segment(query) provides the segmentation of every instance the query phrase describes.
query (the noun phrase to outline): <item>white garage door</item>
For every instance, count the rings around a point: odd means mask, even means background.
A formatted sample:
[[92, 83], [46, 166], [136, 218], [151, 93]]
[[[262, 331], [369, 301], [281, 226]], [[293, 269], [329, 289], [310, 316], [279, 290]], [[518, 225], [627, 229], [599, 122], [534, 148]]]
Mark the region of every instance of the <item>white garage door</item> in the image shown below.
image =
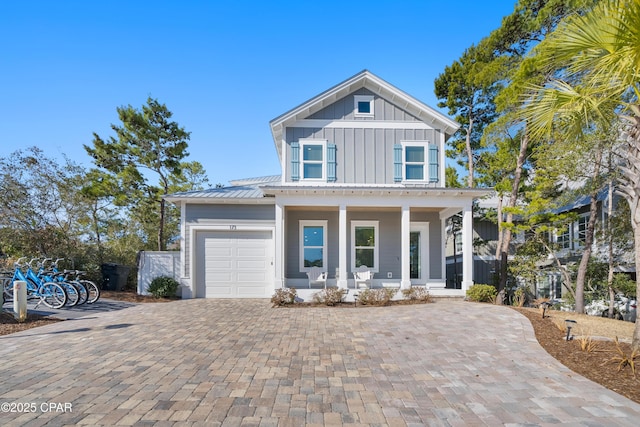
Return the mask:
[[196, 297], [217, 298], [263, 298], [268, 297], [267, 288], [272, 281], [273, 239], [270, 231], [216, 231], [198, 233], [197, 240], [197, 284]]

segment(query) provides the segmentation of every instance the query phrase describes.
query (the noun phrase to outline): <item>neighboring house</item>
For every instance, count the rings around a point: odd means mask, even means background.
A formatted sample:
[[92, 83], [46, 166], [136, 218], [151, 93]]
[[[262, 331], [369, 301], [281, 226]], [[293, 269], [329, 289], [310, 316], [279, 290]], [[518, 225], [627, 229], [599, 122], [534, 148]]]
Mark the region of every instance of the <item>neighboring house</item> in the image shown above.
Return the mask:
[[[279, 287], [295, 287], [305, 300], [311, 294], [306, 273], [312, 266], [320, 267], [328, 273], [327, 285], [354, 289], [353, 270], [364, 265], [374, 273], [372, 287], [393, 286], [404, 288], [417, 285], [426, 286], [433, 295], [461, 295], [473, 284], [472, 205], [474, 199], [486, 195], [490, 190], [445, 188], [445, 142], [460, 126], [454, 121], [365, 70], [272, 120], [270, 125], [282, 172], [279, 176], [233, 181], [229, 187], [174, 194], [165, 198], [181, 207], [181, 245], [183, 297], [234, 298], [268, 298]], [[461, 214], [461, 289], [446, 289], [446, 258], [445, 251], [447, 218], [455, 214]]]
[[[497, 280], [496, 273], [496, 251], [498, 239], [498, 231], [496, 223], [485, 218], [475, 210], [479, 208], [496, 207], [491, 204], [495, 199], [483, 200], [474, 208], [473, 233], [473, 282], [481, 284], [495, 284]], [[461, 289], [463, 280], [462, 273], [462, 255], [463, 251], [462, 238], [462, 231], [450, 220], [445, 230], [446, 234], [446, 287], [452, 289]]]
[[[587, 227], [590, 216], [589, 210], [592, 197], [586, 195], [578, 198], [572, 203], [555, 210], [559, 213], [565, 213], [572, 212], [576, 214], [577, 218], [561, 231], [549, 235], [550, 242], [554, 243], [557, 250], [555, 256], [563, 266], [579, 263], [584, 249]], [[554, 259], [550, 256], [546, 261], [540, 264], [540, 274], [534, 290], [535, 296], [539, 298], [561, 298], [565, 291], [562, 284], [563, 279], [557, 267]], [[606, 227], [609, 200], [608, 187], [599, 192], [597, 196], [597, 211], [596, 230], [592, 247], [592, 258], [605, 262], [608, 258], [608, 242], [603, 236], [602, 230]], [[614, 255], [616, 262], [616, 272], [629, 274], [635, 281], [635, 266], [632, 251], [623, 253], [614, 248]], [[614, 212], [620, 197], [614, 194], [611, 201]]]

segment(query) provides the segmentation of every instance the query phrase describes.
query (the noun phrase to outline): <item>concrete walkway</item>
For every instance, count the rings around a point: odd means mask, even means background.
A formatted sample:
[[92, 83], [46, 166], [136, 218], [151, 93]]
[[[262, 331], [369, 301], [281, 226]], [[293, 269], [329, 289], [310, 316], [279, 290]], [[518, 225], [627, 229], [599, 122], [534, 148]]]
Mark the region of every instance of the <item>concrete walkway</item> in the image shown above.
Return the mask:
[[640, 422], [640, 405], [587, 380], [562, 366], [537, 344], [528, 320], [509, 308], [461, 302], [379, 308], [306, 308], [274, 309], [263, 300], [190, 300], [161, 304], [143, 304], [117, 311], [106, 312], [0, 337], [0, 426], [126, 425], [147, 426], [300, 426], [304, 425], [435, 426], [554, 426], [637, 426]]

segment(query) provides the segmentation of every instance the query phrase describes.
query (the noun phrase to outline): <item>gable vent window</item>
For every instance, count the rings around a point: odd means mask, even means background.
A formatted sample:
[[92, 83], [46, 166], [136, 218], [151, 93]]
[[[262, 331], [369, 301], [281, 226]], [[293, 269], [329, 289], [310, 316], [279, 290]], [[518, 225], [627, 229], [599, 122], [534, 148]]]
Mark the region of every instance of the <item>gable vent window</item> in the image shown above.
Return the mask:
[[373, 117], [374, 113], [374, 97], [369, 95], [354, 95], [354, 107], [355, 115], [358, 116], [369, 117]]

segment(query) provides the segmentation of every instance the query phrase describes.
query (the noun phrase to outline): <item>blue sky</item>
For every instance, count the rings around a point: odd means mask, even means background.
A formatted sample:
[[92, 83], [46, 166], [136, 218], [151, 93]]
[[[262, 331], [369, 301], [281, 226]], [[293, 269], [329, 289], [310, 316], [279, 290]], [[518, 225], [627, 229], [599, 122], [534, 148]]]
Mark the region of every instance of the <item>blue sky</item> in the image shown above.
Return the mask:
[[35, 1], [25, 0], [0, 2], [0, 157], [19, 149], [37, 145], [50, 157], [60, 157], [62, 152], [77, 163], [92, 166], [82, 144], [91, 145], [94, 131], [104, 139], [113, 134], [109, 125], [119, 124], [115, 107], [128, 105], [140, 108], [150, 96], [167, 105], [175, 120], [191, 134], [189, 159], [203, 163], [211, 182], [227, 184], [228, 180], [281, 173], [269, 127], [270, 120], [366, 68], [393, 85], [435, 108], [437, 103], [433, 90], [434, 79], [469, 46], [499, 27], [502, 17], [511, 13], [517, 0], [465, 1], [410, 0], [370, 1], [240, 1]]

